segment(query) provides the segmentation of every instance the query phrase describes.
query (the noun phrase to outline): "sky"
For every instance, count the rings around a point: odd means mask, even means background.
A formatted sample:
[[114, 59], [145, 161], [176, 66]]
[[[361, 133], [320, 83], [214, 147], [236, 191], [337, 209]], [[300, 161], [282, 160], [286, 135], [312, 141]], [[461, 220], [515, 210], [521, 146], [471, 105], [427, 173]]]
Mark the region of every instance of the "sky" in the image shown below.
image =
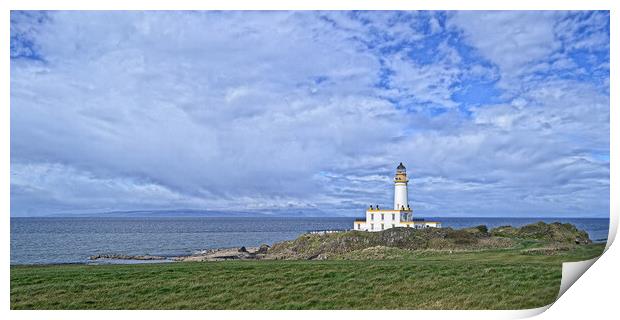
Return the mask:
[[609, 11], [377, 11], [235, 12], [11, 11], [11, 67], [11, 217], [135, 210], [183, 209], [269, 212], [306, 211], [324, 215], [361, 216], [370, 203], [391, 208], [393, 201], [393, 176], [399, 161], [405, 164], [409, 177], [409, 199], [415, 215], [433, 217], [484, 216], [537, 217], [609, 217], [609, 115]]

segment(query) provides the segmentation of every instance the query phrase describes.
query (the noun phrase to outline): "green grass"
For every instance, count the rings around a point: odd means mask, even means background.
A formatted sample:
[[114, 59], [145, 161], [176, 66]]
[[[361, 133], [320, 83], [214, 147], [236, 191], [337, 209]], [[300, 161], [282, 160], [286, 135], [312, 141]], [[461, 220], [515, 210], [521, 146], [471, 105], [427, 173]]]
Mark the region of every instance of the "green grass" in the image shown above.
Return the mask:
[[127, 265], [93, 265], [11, 266], [11, 309], [515, 309], [539, 307], [553, 302], [559, 290], [562, 262], [584, 260], [599, 256], [605, 246], [600, 244], [584, 246], [552, 256], [523, 255], [520, 250], [536, 244], [526, 243], [517, 249], [454, 253], [438, 252], [403, 252], [400, 259], [381, 260], [275, 261], [238, 261]]

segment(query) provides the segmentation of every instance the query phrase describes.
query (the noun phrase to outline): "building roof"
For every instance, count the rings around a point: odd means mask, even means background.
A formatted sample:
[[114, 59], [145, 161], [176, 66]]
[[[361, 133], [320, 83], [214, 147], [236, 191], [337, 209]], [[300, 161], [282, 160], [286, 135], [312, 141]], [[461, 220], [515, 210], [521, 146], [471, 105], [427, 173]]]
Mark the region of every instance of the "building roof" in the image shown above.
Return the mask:
[[402, 162], [400, 162], [399, 166], [396, 168], [400, 170], [404, 170], [406, 169]]

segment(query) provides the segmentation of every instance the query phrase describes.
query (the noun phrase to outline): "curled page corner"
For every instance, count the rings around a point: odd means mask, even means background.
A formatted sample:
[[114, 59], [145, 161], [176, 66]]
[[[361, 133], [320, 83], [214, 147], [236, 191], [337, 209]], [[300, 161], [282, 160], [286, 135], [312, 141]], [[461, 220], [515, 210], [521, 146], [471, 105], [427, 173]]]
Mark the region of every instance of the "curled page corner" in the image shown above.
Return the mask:
[[588, 260], [573, 262], [566, 262], [562, 264], [562, 275], [560, 287], [557, 299], [556, 300], [560, 298], [568, 289], [571, 286], [597, 261], [601, 257], [599, 256], [592, 259]]
[[560, 298], [592, 265], [607, 251], [614, 240], [617, 232], [617, 217], [610, 215], [610, 223], [607, 241], [604, 251], [598, 257], [588, 260], [573, 262], [566, 262], [562, 264], [562, 277], [559, 292], [556, 300]]
[[553, 304], [553, 303], [549, 304], [541, 307], [529, 309], [520, 310], [511, 315], [515, 317], [512, 319], [522, 319], [529, 318], [540, 315], [550, 308]]
[[604, 252], [603, 251], [603, 255], [611, 245], [615, 239], [617, 233], [618, 223], [617, 218], [618, 220], [618, 216], [613, 214], [610, 214], [610, 224], [609, 228], [607, 241]]

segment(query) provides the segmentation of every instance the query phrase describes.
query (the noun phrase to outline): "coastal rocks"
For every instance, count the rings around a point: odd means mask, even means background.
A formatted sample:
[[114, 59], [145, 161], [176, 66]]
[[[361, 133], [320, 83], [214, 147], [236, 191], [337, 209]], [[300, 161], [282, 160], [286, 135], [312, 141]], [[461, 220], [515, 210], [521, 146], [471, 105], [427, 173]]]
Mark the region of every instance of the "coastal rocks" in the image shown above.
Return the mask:
[[[244, 247], [236, 248], [227, 248], [206, 250], [189, 256], [182, 256], [173, 258], [176, 261], [214, 261], [237, 260], [256, 260], [265, 258], [266, 254], [261, 252], [266, 252], [266, 249], [262, 246], [258, 248], [248, 248]], [[263, 245], [268, 249], [270, 246]]]
[[256, 253], [259, 254], [267, 254], [268, 250], [269, 250], [270, 246], [266, 244], [263, 244], [257, 249]]
[[89, 257], [89, 260], [163, 260], [194, 262], [201, 261], [214, 261], [237, 260], [253, 260], [266, 259], [269, 246], [264, 244], [259, 247], [247, 248], [243, 246], [238, 248], [226, 248], [203, 250], [197, 252], [191, 255], [187, 256], [166, 257], [146, 255], [134, 255], [112, 254], [93, 255]]
[[105, 254], [94, 255], [87, 258], [90, 260], [159, 260], [186, 261], [213, 261], [236, 260], [253, 260], [262, 259], [266, 256], [265, 252], [270, 246], [264, 245], [258, 248], [248, 248], [244, 247], [238, 248], [228, 248], [204, 250], [200, 251], [188, 256], [166, 257], [146, 255]]
[[94, 255], [89, 257], [89, 260], [113, 259], [114, 260], [165, 260], [168, 258], [160, 256], [142, 255], [135, 255], [113, 254], [101, 254], [99, 255]]
[[509, 226], [504, 226], [492, 229], [490, 233], [493, 236], [514, 238], [564, 243], [577, 244], [588, 244], [592, 242], [586, 232], [582, 230], [578, 230], [575, 225], [567, 223], [561, 223], [557, 222], [551, 223], [538, 222], [533, 224], [526, 225], [520, 228], [516, 228]]

